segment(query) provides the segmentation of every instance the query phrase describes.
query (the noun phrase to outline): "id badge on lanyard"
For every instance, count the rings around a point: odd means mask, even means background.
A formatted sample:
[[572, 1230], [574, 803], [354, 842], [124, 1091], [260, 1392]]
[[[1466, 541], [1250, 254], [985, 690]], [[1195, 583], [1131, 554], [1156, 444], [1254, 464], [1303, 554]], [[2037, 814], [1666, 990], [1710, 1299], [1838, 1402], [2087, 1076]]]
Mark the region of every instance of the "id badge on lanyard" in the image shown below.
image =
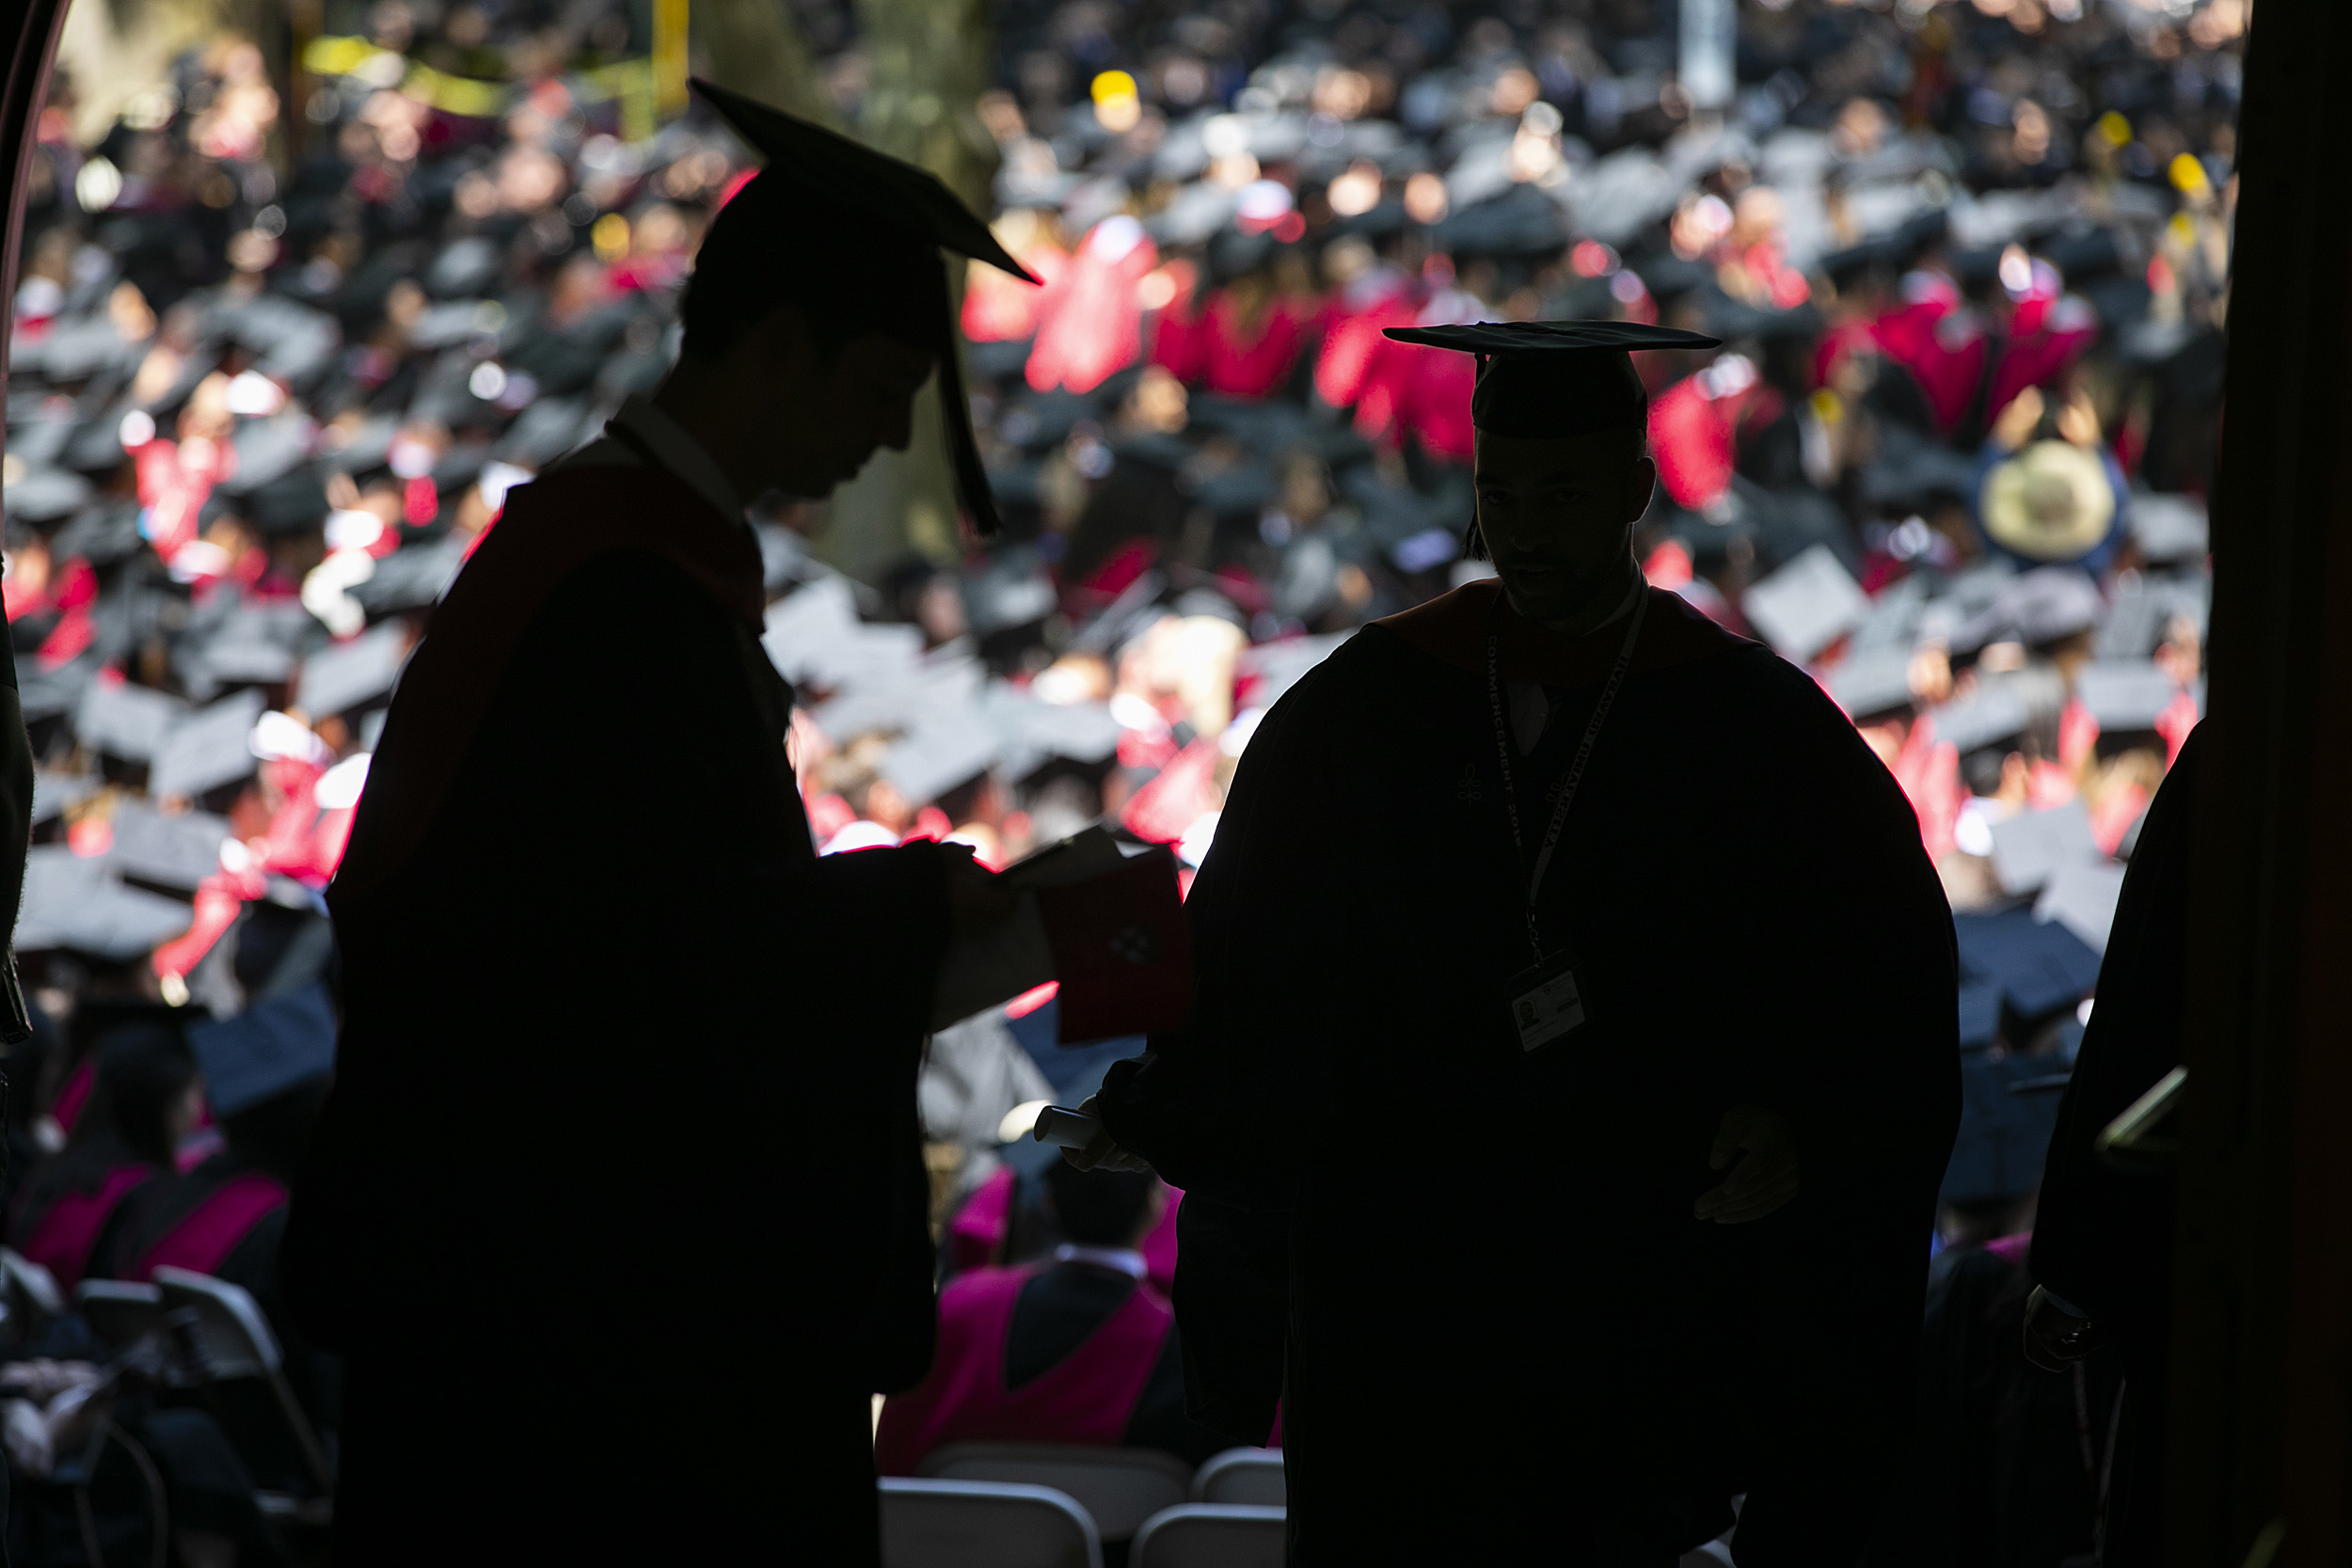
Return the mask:
[[[1531, 1053], [1581, 1027], [1587, 1017], [1572, 957], [1565, 949], [1547, 952], [1541, 937], [1535, 904], [1570, 807], [1603, 721], [1629, 667], [1647, 604], [1647, 594], [1637, 584], [1631, 619], [1622, 648], [1600, 694], [1565, 777], [1526, 889], [1524, 911], [1526, 930], [1534, 963], [1505, 983], [1504, 1000], [1524, 1053]], [[1511, 761], [1511, 743], [1502, 703], [1497, 640], [1490, 630], [1487, 656], [1490, 703], [1503, 786], [1503, 801], [1518, 860], [1525, 863], [1526, 850], [1518, 818]]]

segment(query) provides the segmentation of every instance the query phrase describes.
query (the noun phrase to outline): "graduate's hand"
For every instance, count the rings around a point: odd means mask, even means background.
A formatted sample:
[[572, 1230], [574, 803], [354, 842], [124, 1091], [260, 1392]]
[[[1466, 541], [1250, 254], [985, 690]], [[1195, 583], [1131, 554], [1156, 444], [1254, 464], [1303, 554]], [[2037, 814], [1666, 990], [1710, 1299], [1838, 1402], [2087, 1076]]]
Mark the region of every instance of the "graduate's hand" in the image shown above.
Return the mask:
[[939, 847], [946, 856], [946, 878], [952, 927], [951, 942], [980, 936], [1013, 917], [1018, 895], [1016, 891], [993, 873], [977, 863], [972, 845], [947, 842]]
[[1727, 1180], [1699, 1196], [1692, 1207], [1695, 1219], [1722, 1224], [1744, 1224], [1767, 1216], [1790, 1201], [1798, 1191], [1799, 1164], [1792, 1129], [1779, 1114], [1761, 1107], [1741, 1106], [1724, 1115], [1709, 1154], [1709, 1167], [1718, 1171], [1733, 1166]]
[[2094, 1320], [2074, 1313], [2050, 1295], [2045, 1287], [2037, 1285], [2028, 1298], [2024, 1324], [2024, 1352], [2028, 1362], [2047, 1371], [2062, 1371], [2106, 1343], [2105, 1328]]
[[[1062, 1152], [1065, 1161], [1082, 1171], [1097, 1169], [1146, 1173], [1152, 1169], [1150, 1163], [1118, 1146], [1106, 1129], [1100, 1132], [1082, 1149], [1065, 1148]], [[1101, 1121], [1096, 1096], [1090, 1096], [1076, 1109]]]

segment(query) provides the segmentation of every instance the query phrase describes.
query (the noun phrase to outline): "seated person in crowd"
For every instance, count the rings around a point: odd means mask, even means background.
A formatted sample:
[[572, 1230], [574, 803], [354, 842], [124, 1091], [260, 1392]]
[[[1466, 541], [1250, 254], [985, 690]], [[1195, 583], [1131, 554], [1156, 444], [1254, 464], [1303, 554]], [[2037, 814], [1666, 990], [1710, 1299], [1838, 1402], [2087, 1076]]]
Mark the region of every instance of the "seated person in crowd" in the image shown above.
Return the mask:
[[938, 1351], [924, 1383], [884, 1403], [877, 1436], [877, 1466], [882, 1474], [910, 1475], [927, 1453], [948, 1443], [975, 1440], [1053, 1442], [1158, 1448], [1194, 1465], [1231, 1444], [1187, 1418], [1182, 1361], [1170, 1307], [1152, 1284], [1140, 1246], [1161, 1219], [1166, 1193], [1155, 1177], [1144, 1172], [1077, 1169], [1057, 1161], [1046, 1168], [1047, 1200], [1064, 1241], [1050, 1260], [1022, 1267], [971, 1269], [950, 1281], [940, 1297]]
[[[170, 1266], [220, 1278], [251, 1292], [279, 1341], [289, 1386], [310, 1423], [324, 1433], [338, 1425], [341, 1378], [339, 1359], [308, 1344], [287, 1321], [278, 1282], [278, 1254], [286, 1221], [288, 1186], [318, 1119], [334, 1064], [336, 1013], [326, 987], [315, 982], [224, 1021], [191, 1026], [190, 1041], [227, 1148], [192, 1170], [143, 1193], [123, 1224], [110, 1271], [126, 1280], [150, 1281], [159, 1267]], [[301, 1491], [316, 1485], [284, 1415], [259, 1386], [215, 1389], [215, 1408], [244, 1459], [266, 1488]]]
[[112, 1031], [95, 1045], [95, 1089], [62, 1153], [26, 1177], [8, 1218], [8, 1238], [18, 1252], [53, 1273], [60, 1288], [69, 1291], [87, 1275], [104, 1271], [137, 1197], [171, 1176], [176, 1146], [198, 1123], [201, 1103], [196, 1065], [178, 1031], [159, 1023], [140, 1023]]

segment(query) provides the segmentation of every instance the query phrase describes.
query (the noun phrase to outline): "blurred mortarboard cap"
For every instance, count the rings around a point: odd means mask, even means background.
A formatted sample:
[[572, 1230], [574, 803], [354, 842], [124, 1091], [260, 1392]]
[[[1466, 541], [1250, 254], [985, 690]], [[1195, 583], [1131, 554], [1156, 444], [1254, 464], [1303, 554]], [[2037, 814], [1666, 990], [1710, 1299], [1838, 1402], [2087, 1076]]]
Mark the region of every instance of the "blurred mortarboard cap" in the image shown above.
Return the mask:
[[2180, 689], [2165, 672], [2153, 663], [2137, 659], [2095, 660], [2077, 671], [2074, 694], [2105, 733], [2153, 731], [2159, 717], [2180, 696]]
[[409, 651], [404, 627], [388, 624], [363, 633], [350, 641], [321, 650], [303, 662], [294, 699], [314, 721], [352, 712], [390, 694]]
[[2038, 898], [2033, 911], [2036, 920], [2063, 927], [2096, 953], [2104, 954], [2122, 890], [2125, 867], [2109, 860], [2074, 860], [2056, 868]]
[[2089, 574], [2072, 567], [2042, 567], [2023, 574], [2005, 585], [1994, 601], [1961, 624], [1951, 632], [1950, 646], [1954, 653], [1970, 654], [1996, 641], [2014, 641], [2034, 648], [2057, 642], [2097, 626], [2106, 608]]
[[1899, 512], [1929, 512], [1943, 499], [1967, 499], [1976, 478], [1971, 460], [1965, 455], [1892, 420], [1879, 420], [1879, 450], [1862, 470], [1863, 498], [1876, 509]]
[[59, 455], [63, 465], [81, 473], [103, 475], [119, 466], [126, 455], [119, 433], [123, 409], [114, 409], [84, 420], [76, 425]]
[[[934, 256], [941, 249], [983, 261], [1030, 284], [1040, 282], [1008, 253], [987, 226], [933, 174], [834, 133], [697, 78], [691, 85], [768, 161], [766, 170], [734, 198], [739, 202], [760, 185], [812, 195], [828, 205], [858, 216]], [[937, 385], [961, 498], [982, 534], [995, 533], [999, 523], [969, 419], [953, 322], [946, 316], [945, 293], [938, 301], [909, 301], [909, 311], [937, 312]], [[712, 230], [716, 234], [728, 214], [723, 208]]]
[[453, 537], [405, 546], [379, 561], [370, 578], [347, 591], [373, 620], [408, 610], [427, 609], [438, 602], [464, 564], [464, 545]]
[[56, 535], [51, 546], [53, 559], [67, 560], [79, 556], [103, 568], [128, 559], [136, 554], [146, 542], [139, 530], [140, 508], [135, 499], [104, 502], [84, 509]]
[[156, 755], [172, 729], [188, 710], [186, 702], [151, 688], [102, 678], [92, 682], [83, 693], [73, 718], [72, 729], [79, 741], [98, 752], [132, 762], [151, 762]]
[[986, 771], [998, 761], [1001, 744], [996, 729], [968, 707], [929, 711], [883, 752], [880, 772], [904, 799], [914, 805], [929, 802]]
[[1986, 981], [1999, 988], [2004, 1006], [2028, 1024], [2076, 1006], [2097, 983], [2100, 956], [2062, 923], [2036, 921], [2032, 911], [2022, 907], [1988, 914], [1956, 914], [1954, 921], [1962, 980]]
[[259, 532], [271, 537], [286, 536], [323, 527], [332, 507], [317, 465], [304, 464], [251, 490], [241, 508], [241, 514]]
[[1058, 594], [1033, 553], [1019, 549], [1001, 552], [977, 571], [965, 573], [961, 585], [967, 621], [974, 636], [980, 638], [1044, 621], [1058, 608]]
[[2032, 720], [2029, 708], [2022, 696], [2006, 684], [1980, 686], [1972, 695], [1932, 709], [1935, 739], [1951, 744], [1963, 754], [1990, 747], [2006, 746], [2021, 741]]
[[1808, 302], [1787, 309], [1757, 308], [1717, 290], [1710, 293], [1704, 305], [1708, 331], [1727, 341], [1754, 340], [1761, 343], [1809, 341], [1819, 336], [1824, 325], [1820, 312]]
[[1747, 589], [1740, 605], [1746, 617], [1781, 656], [1800, 662], [1810, 658], [1862, 622], [1870, 603], [1836, 554], [1825, 545], [1816, 545]]
[[327, 1077], [334, 1070], [337, 1025], [334, 1005], [324, 984], [314, 982], [296, 990], [262, 1002], [231, 1018], [190, 1025], [188, 1040], [205, 1078], [207, 1102], [216, 1117], [230, 1117], [294, 1089]]
[[998, 762], [1008, 779], [1017, 784], [1050, 760], [1060, 758], [1086, 764], [1102, 762], [1115, 754], [1121, 730], [1106, 705], [1098, 703], [1052, 704], [1031, 696], [1003, 682], [991, 682], [979, 697], [982, 714], [998, 737]]
[[228, 819], [202, 811], [167, 815], [142, 801], [125, 799], [118, 802], [109, 822], [113, 836], [107, 858], [123, 878], [191, 894], [204, 879], [220, 871], [220, 850], [232, 832]]
[[1962, 1058], [1963, 1099], [1961, 1123], [1938, 1196], [1946, 1204], [1970, 1206], [2013, 1202], [2032, 1192], [2040, 1181], [2060, 1097], [2047, 1092], [2017, 1092], [2021, 1086], [2050, 1075], [2051, 1063], [2029, 1055], [1993, 1055], [1979, 1053]]
[[2194, 561], [2205, 555], [2210, 547], [2210, 528], [2206, 504], [2192, 496], [2172, 494], [2148, 494], [2133, 497], [2130, 505], [2130, 530], [2143, 560], [2159, 564]]
[[31, 821], [37, 826], [58, 816], [66, 810], [96, 794], [104, 783], [97, 775], [40, 768], [36, 770]]
[[1648, 398], [1628, 357], [1633, 350], [1713, 348], [1720, 340], [1695, 333], [1628, 321], [1490, 323], [1386, 329], [1385, 336], [1395, 341], [1475, 355], [1480, 366], [1471, 412], [1476, 427], [1505, 436], [1540, 438], [1565, 436], [1601, 430], [1644, 427]]
[[251, 778], [256, 763], [248, 745], [248, 736], [266, 705], [261, 692], [249, 689], [185, 716], [172, 727], [155, 752], [150, 774], [150, 791], [157, 796], [195, 796]]
[[188, 929], [194, 916], [189, 903], [127, 886], [112, 875], [107, 857], [79, 857], [64, 845], [36, 845], [27, 855], [22, 909], [15, 932], [15, 946], [21, 951], [65, 949], [113, 962], [131, 961]]
[[28, 722], [73, 712], [95, 677], [98, 666], [96, 655], [86, 655], [55, 670], [47, 669], [31, 662], [18, 672], [18, 693], [23, 715]]
[[[294, 470], [308, 456], [314, 434], [307, 418], [289, 414], [246, 421], [231, 437], [237, 462], [231, 476], [217, 487], [231, 496], [249, 496]], [[242, 507], [239, 515], [247, 515]]]
[[388, 464], [390, 446], [399, 430], [399, 420], [387, 416], [371, 420], [347, 432], [331, 430], [322, 441], [322, 461], [330, 470], [359, 474]]
[[34, 524], [52, 522], [71, 516], [87, 503], [93, 492], [89, 483], [79, 475], [62, 468], [30, 468], [19, 479], [0, 491], [0, 507], [9, 520]]
[[1979, 1050], [1993, 1043], [1998, 1034], [2001, 1010], [2001, 994], [1998, 985], [1985, 978], [1962, 981], [1958, 989], [1958, 1044], [1962, 1051]]
[[445, 245], [426, 270], [422, 281], [427, 292], [440, 298], [470, 297], [484, 292], [498, 281], [501, 257], [495, 243], [484, 236], [472, 235], [457, 239]]
[[2101, 456], [2067, 440], [2047, 439], [2031, 442], [2016, 454], [1993, 465], [1978, 496], [1979, 509], [1986, 532], [1996, 544], [2030, 561], [2051, 563], [2072, 562], [2089, 554], [2106, 540], [2119, 501]]
[[562, 398], [541, 398], [525, 409], [493, 450], [496, 458], [537, 470], [574, 449], [589, 435], [590, 409], [584, 401]]
[[2021, 812], [1991, 825], [1993, 870], [2004, 890], [2014, 895], [2030, 892], [2044, 886], [2062, 867], [2103, 860], [2087, 812], [2079, 800], [2043, 810]]
[[1567, 241], [1567, 228], [1559, 205], [1534, 184], [1511, 184], [1503, 193], [1452, 213], [1435, 228], [1435, 244], [1456, 257], [1555, 256]]
[[1858, 721], [1912, 707], [1913, 695], [1910, 684], [1911, 648], [1906, 643], [1853, 650], [1829, 676], [1830, 693], [1850, 717]]

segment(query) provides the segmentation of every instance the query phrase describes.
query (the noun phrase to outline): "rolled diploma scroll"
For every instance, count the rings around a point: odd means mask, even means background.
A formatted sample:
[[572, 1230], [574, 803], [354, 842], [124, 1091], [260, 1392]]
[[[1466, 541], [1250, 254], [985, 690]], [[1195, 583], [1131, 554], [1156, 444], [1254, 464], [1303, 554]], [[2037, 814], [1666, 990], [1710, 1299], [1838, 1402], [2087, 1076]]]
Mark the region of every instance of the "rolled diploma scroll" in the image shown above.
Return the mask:
[[1099, 1118], [1077, 1110], [1048, 1105], [1040, 1112], [1030, 1133], [1035, 1140], [1063, 1148], [1084, 1149], [1102, 1133], [1103, 1128]]

